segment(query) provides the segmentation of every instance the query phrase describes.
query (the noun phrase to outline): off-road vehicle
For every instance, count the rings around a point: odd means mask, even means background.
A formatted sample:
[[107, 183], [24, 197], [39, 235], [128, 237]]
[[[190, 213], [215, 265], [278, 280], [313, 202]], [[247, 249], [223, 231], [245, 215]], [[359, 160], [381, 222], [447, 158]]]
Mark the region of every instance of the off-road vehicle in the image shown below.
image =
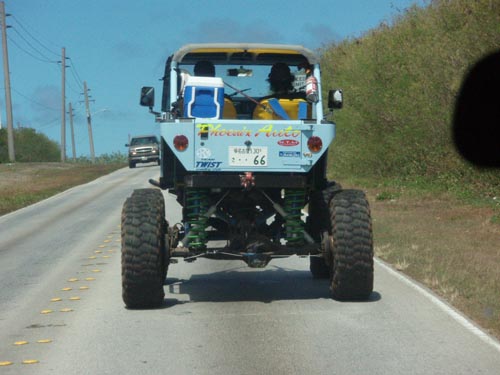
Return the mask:
[[[133, 308], [154, 307], [162, 304], [164, 296], [163, 284], [169, 264], [178, 262], [178, 257], [190, 262], [202, 257], [213, 259], [240, 259], [252, 267], [264, 267], [273, 259], [295, 255], [309, 259], [312, 277], [330, 278], [331, 296], [337, 300], [368, 299], [373, 289], [373, 252], [372, 227], [369, 206], [364, 193], [358, 190], [346, 189], [326, 177], [328, 148], [335, 135], [335, 124], [324, 114], [319, 59], [313, 52], [301, 46], [290, 45], [247, 44], [193, 44], [184, 46], [167, 59], [164, 77], [160, 111], [154, 111], [154, 87], [142, 87], [140, 104], [149, 107], [159, 124], [161, 136], [161, 172], [159, 180], [149, 180], [156, 188], [135, 190], [125, 202], [122, 211], [122, 297], [127, 306]], [[286, 64], [293, 75], [293, 87], [288, 93], [279, 95], [269, 90], [270, 72], [277, 63]], [[168, 224], [165, 213], [172, 209], [165, 202], [161, 189], [168, 190], [182, 207], [182, 222]], [[199, 77], [194, 75], [194, 66], [201, 61], [215, 65], [215, 77]], [[342, 90], [329, 90], [327, 104], [331, 117], [334, 109], [342, 108]]]
[[124, 145], [129, 148], [128, 153], [128, 160], [130, 168], [135, 168], [137, 163], [144, 163], [155, 162], [160, 166], [159, 147], [159, 143], [158, 138], [154, 135], [143, 135], [131, 137], [130, 142]]

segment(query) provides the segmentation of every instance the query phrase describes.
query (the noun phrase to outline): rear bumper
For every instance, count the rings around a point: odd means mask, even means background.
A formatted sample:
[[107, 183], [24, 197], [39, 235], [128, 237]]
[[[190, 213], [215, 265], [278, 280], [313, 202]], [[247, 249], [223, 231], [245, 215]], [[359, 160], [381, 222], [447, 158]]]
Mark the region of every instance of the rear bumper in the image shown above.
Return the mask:
[[[242, 180], [245, 176], [244, 174], [228, 173], [219, 173], [211, 174], [208, 173], [204, 174], [189, 174], [184, 177], [184, 183], [186, 187], [211, 188], [242, 188], [243, 186]], [[254, 186], [258, 188], [294, 188], [298, 189], [307, 187], [307, 179], [306, 175], [276, 174], [254, 174], [253, 177]]]
[[159, 159], [159, 155], [155, 154], [156, 155], [147, 155], [129, 156], [129, 159], [128, 157], [129, 162], [140, 163], [157, 162]]

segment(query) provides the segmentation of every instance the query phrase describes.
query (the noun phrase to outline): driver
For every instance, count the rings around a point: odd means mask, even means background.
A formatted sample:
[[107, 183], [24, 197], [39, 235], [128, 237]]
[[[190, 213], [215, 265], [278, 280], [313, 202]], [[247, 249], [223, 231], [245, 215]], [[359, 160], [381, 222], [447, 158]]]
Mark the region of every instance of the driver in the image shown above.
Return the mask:
[[290, 68], [286, 63], [280, 62], [276, 62], [271, 68], [267, 81], [269, 83], [271, 94], [260, 99], [260, 104], [255, 109], [253, 113], [253, 119], [302, 119], [310, 116], [310, 107], [305, 102], [305, 97], [304, 93], [295, 91], [293, 84], [295, 77], [291, 72]]
[[194, 75], [196, 76], [209, 77], [215, 77], [215, 67], [212, 62], [206, 60], [202, 60], [202, 61], [197, 62], [194, 67]]

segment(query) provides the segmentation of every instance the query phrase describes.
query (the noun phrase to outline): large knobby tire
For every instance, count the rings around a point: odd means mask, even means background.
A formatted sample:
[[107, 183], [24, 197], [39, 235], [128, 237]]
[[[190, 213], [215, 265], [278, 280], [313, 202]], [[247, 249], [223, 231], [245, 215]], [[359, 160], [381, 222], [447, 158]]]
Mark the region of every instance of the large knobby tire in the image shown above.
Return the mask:
[[[337, 183], [332, 181], [328, 183], [327, 187], [325, 189], [318, 191], [313, 191], [310, 196], [309, 203], [309, 214], [307, 219], [308, 223], [308, 231], [316, 242], [321, 243], [321, 234], [331, 232], [329, 208], [329, 204], [332, 198], [337, 192], [341, 191], [342, 187]], [[310, 256], [310, 270], [314, 278], [330, 278], [330, 268], [323, 257]]]
[[371, 216], [368, 202], [364, 193], [358, 190], [344, 190], [335, 194], [330, 202], [330, 213], [331, 231], [333, 246], [332, 245], [331, 284], [330, 289], [333, 298], [340, 300], [363, 300], [369, 298], [373, 290], [373, 240]]
[[165, 206], [163, 196], [160, 190], [154, 189], [137, 189], [126, 201], [123, 207], [121, 221], [122, 261], [122, 297], [125, 304], [128, 308], [150, 308], [162, 306], [164, 297], [163, 283], [165, 279], [168, 262], [168, 255], [166, 251], [165, 236], [168, 226], [165, 217]]

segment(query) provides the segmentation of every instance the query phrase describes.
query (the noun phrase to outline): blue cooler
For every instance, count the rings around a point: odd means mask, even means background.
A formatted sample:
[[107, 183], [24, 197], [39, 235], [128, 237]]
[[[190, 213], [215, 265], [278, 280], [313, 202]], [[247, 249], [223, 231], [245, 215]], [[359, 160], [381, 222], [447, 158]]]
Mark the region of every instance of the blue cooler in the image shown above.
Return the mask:
[[224, 102], [224, 87], [223, 80], [219, 77], [203, 77], [191, 76], [187, 79], [184, 91], [184, 116], [191, 118], [193, 117], [200, 118], [220, 119], [222, 117]]

